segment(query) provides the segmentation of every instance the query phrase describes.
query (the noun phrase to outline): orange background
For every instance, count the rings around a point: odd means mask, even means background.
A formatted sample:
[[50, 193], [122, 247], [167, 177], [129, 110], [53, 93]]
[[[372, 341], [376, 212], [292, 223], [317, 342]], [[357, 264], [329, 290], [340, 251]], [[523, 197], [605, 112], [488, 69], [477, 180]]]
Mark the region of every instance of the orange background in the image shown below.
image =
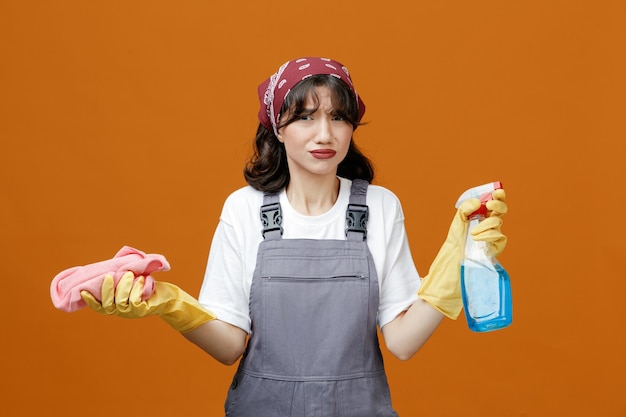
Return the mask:
[[512, 277], [515, 323], [507, 330], [486, 334], [470, 333], [463, 318], [446, 322], [412, 361], [400, 362], [385, 352], [394, 405], [401, 416], [626, 416], [626, 350], [624, 316], [625, 273], [624, 166], [626, 131], [626, 1], [338, 1], [334, 2], [252, 1], [54, 1], [0, 0], [0, 137], [2, 142], [0, 225], [4, 279], [0, 403], [6, 416], [221, 415], [225, 394], [235, 367], [223, 367], [155, 318], [131, 321], [101, 316], [86, 310], [70, 314], [56, 310], [49, 299], [49, 282], [62, 269], [112, 257], [123, 244], [166, 255], [173, 270], [156, 276], [198, 294], [211, 239], [225, 196], [245, 183], [241, 173], [257, 124], [256, 86], [286, 60], [305, 55], [329, 56], [346, 63], [367, 106], [366, 125], [358, 130], [355, 138], [377, 166], [377, 183], [391, 189], [402, 199], [412, 251], [421, 274], [425, 274], [445, 235], [457, 196], [468, 187], [500, 179], [508, 191], [510, 212], [504, 222], [510, 245], [500, 259]]

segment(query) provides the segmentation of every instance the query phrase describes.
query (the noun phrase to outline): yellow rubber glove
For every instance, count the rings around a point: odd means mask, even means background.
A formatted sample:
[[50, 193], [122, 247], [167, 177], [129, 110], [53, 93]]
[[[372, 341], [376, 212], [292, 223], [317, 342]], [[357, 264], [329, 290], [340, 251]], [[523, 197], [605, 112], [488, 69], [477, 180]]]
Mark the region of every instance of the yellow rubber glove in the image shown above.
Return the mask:
[[503, 252], [507, 242], [507, 237], [502, 234], [501, 228], [503, 222], [501, 217], [507, 213], [508, 207], [505, 202], [506, 194], [503, 189], [497, 189], [492, 194], [494, 200], [489, 201], [485, 204], [488, 211], [488, 217], [483, 220], [470, 231], [475, 241], [482, 241], [490, 243], [490, 251], [493, 256], [497, 256]]
[[[478, 199], [468, 199], [460, 205], [450, 227], [446, 240], [431, 265], [428, 273], [424, 278], [418, 291], [418, 297], [426, 301], [434, 308], [450, 318], [456, 319], [462, 310], [462, 300], [460, 284], [460, 265], [464, 256], [465, 244], [469, 223], [468, 216], [478, 209], [481, 203]], [[504, 190], [497, 190], [492, 193], [494, 200], [487, 202], [487, 209], [491, 211], [488, 217], [476, 226], [472, 231], [472, 236], [476, 240], [489, 242], [494, 255], [501, 253], [506, 243], [506, 237], [501, 233], [502, 217], [508, 209], [504, 201], [505, 197]]]
[[146, 300], [141, 299], [145, 279], [141, 275], [136, 281], [133, 273], [129, 271], [124, 274], [115, 288], [113, 276], [106, 276], [103, 281], [102, 288], [102, 302], [98, 301], [92, 294], [86, 291], [81, 291], [81, 297], [89, 307], [100, 313], [108, 315], [114, 315], [126, 318], [140, 318], [152, 315], [157, 315], [179, 332], [184, 333], [194, 329], [202, 324], [215, 319], [215, 314], [204, 308], [197, 300], [175, 285], [164, 282], [155, 282], [155, 289], [152, 295]]

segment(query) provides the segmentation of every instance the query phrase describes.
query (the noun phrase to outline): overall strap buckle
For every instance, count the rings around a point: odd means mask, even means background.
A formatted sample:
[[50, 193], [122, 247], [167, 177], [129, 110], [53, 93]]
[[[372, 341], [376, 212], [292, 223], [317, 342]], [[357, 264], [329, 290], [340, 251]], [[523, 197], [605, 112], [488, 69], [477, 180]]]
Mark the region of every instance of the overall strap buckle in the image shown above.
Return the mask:
[[283, 232], [282, 223], [282, 213], [280, 203], [276, 203], [266, 204], [261, 206], [260, 212], [260, 216], [263, 226], [262, 235], [264, 239], [266, 234], [266, 233], [278, 231], [281, 236]]
[[367, 224], [369, 212], [368, 206], [363, 204], [354, 204], [352, 203], [348, 205], [346, 216], [346, 236], [349, 236], [350, 232], [355, 232], [362, 233], [362, 239], [365, 240], [367, 233]]

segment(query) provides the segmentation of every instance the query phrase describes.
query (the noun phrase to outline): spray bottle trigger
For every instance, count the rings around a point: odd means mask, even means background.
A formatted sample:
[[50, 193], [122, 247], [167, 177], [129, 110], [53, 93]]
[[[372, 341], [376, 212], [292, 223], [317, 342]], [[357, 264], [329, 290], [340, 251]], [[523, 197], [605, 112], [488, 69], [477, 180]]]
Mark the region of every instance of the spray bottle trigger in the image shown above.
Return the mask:
[[[486, 216], [487, 212], [486, 203], [490, 201], [494, 200], [492, 193], [492, 191], [481, 194], [479, 198], [481, 205], [479, 209], [474, 212], [469, 216], [470, 218], [474, 216], [479, 215]], [[493, 184], [494, 188], [493, 191], [503, 188], [501, 182], [494, 182]]]
[[469, 219], [478, 215], [486, 216], [487, 212], [486, 203], [489, 201], [493, 200], [492, 192], [499, 189], [503, 188], [501, 181], [495, 181], [479, 186], [470, 189], [466, 191], [460, 196], [455, 205], [456, 208], [459, 208], [462, 202], [469, 198], [476, 198], [480, 200], [481, 204], [480, 208], [468, 216]]
[[471, 218], [479, 215], [482, 216], [486, 216], [487, 212], [486, 203], [489, 201], [493, 200], [493, 197], [490, 191], [486, 193], [482, 194], [479, 198], [481, 204], [479, 208], [468, 216], [471, 220]]

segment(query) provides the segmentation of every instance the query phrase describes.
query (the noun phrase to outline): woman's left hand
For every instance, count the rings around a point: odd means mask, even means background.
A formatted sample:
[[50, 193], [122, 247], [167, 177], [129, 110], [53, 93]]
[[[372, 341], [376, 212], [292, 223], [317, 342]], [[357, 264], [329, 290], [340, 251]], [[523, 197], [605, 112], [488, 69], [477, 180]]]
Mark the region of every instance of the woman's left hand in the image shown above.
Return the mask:
[[507, 241], [507, 237], [502, 233], [501, 228], [503, 223], [502, 218], [508, 211], [508, 207], [505, 202], [506, 194], [502, 188], [491, 193], [494, 199], [485, 204], [489, 212], [488, 217], [483, 220], [470, 231], [475, 241], [489, 242], [494, 256], [498, 256], [505, 248]]

